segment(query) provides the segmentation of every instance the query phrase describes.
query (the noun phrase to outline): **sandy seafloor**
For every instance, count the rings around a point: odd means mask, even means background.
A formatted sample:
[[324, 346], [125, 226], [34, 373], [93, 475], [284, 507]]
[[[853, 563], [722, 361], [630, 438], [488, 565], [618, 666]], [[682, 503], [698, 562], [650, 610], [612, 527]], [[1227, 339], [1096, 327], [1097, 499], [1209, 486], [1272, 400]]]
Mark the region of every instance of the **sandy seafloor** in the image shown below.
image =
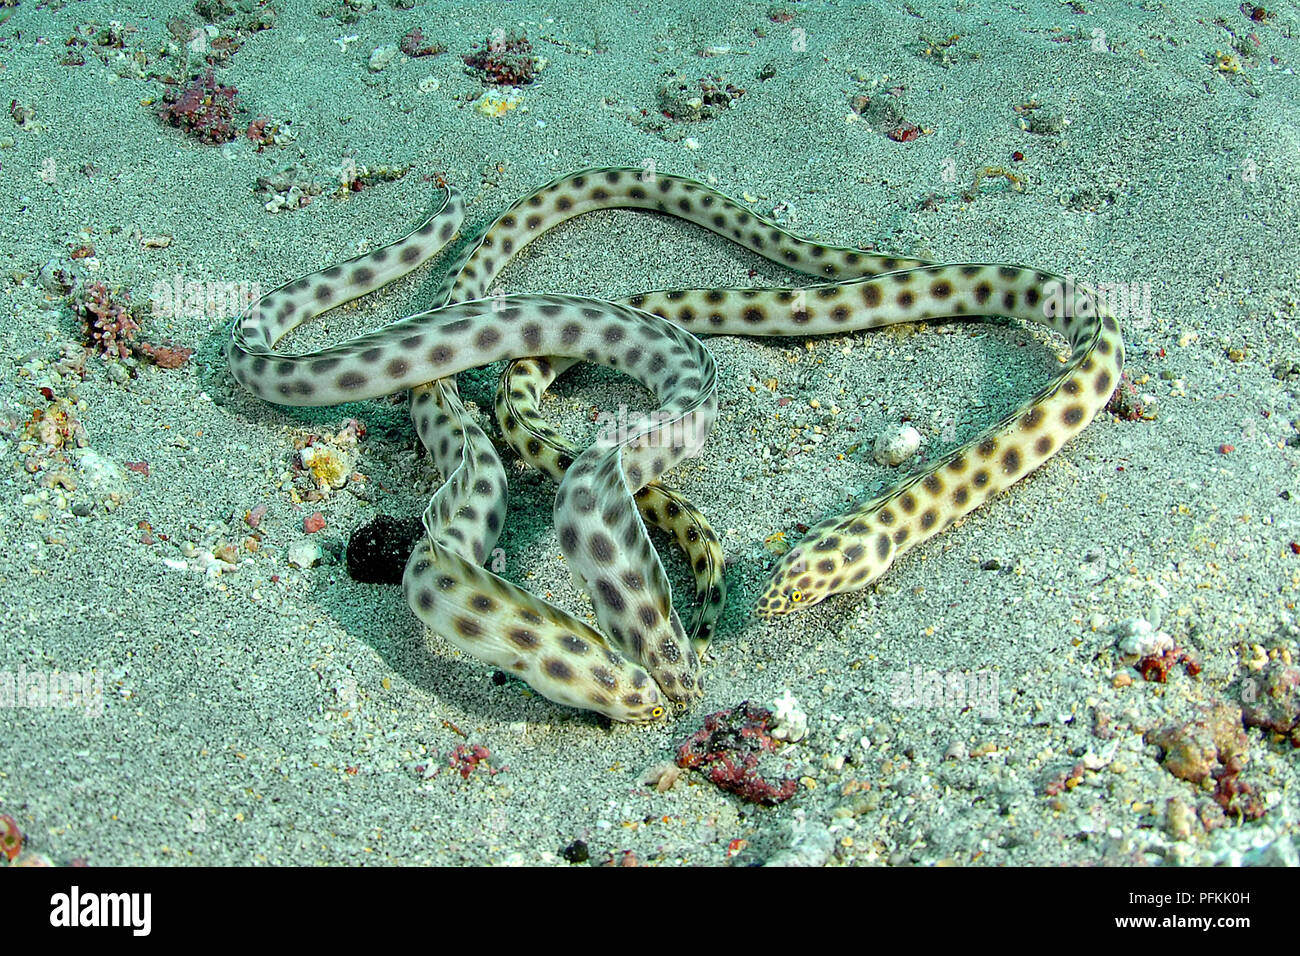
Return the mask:
[[[1240, 704], [1245, 690], [1296, 655], [1300, 489], [1297, 386], [1300, 7], [1282, 1], [1258, 24], [1230, 2], [672, 4], [383, 3], [341, 23], [341, 4], [288, 2], [218, 70], [252, 118], [267, 114], [295, 135], [285, 146], [199, 144], [156, 117], [163, 86], [123, 61], [145, 50], [144, 74], [178, 72], [166, 24], [188, 5], [23, 2], [0, 30], [3, 95], [35, 113], [0, 130], [0, 243], [4, 320], [0, 325], [0, 675], [86, 674], [103, 684], [101, 707], [12, 706], [0, 710], [0, 806], [51, 861], [114, 864], [567, 864], [561, 849], [584, 840], [592, 861], [650, 864], [1228, 864], [1296, 862], [1298, 754], [1280, 733], [1243, 729], [1257, 819], [1218, 808], [1213, 787], [1175, 777], [1151, 737]], [[723, 412], [704, 453], [670, 477], [710, 518], [728, 550], [731, 600], [707, 663], [708, 695], [687, 715], [654, 727], [621, 726], [553, 704], [424, 631], [393, 587], [353, 583], [341, 558], [350, 532], [378, 514], [416, 515], [438, 479], [415, 443], [402, 398], [303, 412], [266, 405], [231, 381], [223, 354], [230, 316], [147, 314], [154, 283], [184, 279], [272, 286], [398, 237], [435, 196], [434, 174], [465, 190], [471, 232], [548, 179], [586, 166], [646, 164], [713, 184], [804, 236], [946, 261], [1019, 262], [1097, 282], [1149, 285], [1151, 308], [1125, 320], [1129, 369], [1155, 420], [1102, 416], [1039, 471], [898, 563], [878, 585], [766, 625], [749, 616], [780, 540], [905, 474], [872, 462], [874, 436], [910, 419], [934, 457], [1027, 399], [1056, 366], [1060, 342], [1017, 325], [956, 323], [811, 340], [714, 339]], [[778, 284], [787, 273], [693, 226], [643, 213], [592, 214], [538, 241], [500, 280], [501, 289], [617, 295], [656, 287]], [[809, 736], [780, 755], [799, 793], [775, 809], [750, 806], [689, 772], [663, 793], [643, 781], [710, 712], [791, 692], [808, 716]], [[141, 338], [195, 349], [180, 370], [87, 358], [84, 381], [55, 369], [66, 345], [74, 366], [85, 335], [62, 297], [41, 285], [39, 269], [87, 244], [86, 275], [129, 290], [142, 315]], [[591, 610], [562, 563], [549, 516], [554, 484], [511, 465], [512, 511], [502, 542], [508, 577], [583, 615]], [[547, 62], [514, 111], [491, 118], [472, 106], [484, 87], [460, 59], [496, 29], [525, 33]], [[405, 178], [272, 215], [256, 180], [293, 164], [320, 182], [349, 155], [358, 165], [410, 165]], [[365, 422], [354, 488], [302, 503], [294, 447], [352, 417]], [[439, 279], [438, 263], [382, 293], [375, 307], [320, 319], [291, 342], [306, 349], [417, 310]], [[574, 436], [590, 439], [592, 412], [646, 399], [614, 374], [580, 371], [545, 406]], [[1148, 682], [1119, 658], [1117, 624], [1143, 617], [1201, 662]], [[658, 91], [668, 70], [745, 89], [730, 107], [696, 123], [662, 117]], [[996, 709], [900, 699], [897, 674], [995, 676]], [[24, 424], [54, 399], [71, 398], [89, 450], [45, 446]], [[893, 98], [925, 135], [897, 143], [852, 113], [859, 93]], [[449, 52], [368, 69], [370, 53], [416, 26]], [[126, 24], [126, 51], [83, 46], [84, 66], [60, 63], [80, 26]], [[300, 570], [286, 559], [319, 509], [324, 564]], [[462, 742], [488, 748], [492, 770], [431, 772]], [[996, 179], [966, 200], [965, 184], [984, 165], [1014, 169], [1024, 191]], [[466, 397], [489, 411], [496, 371], [461, 376]], [[679, 594], [690, 594], [681, 556], [663, 549]], [[244, 515], [266, 506], [256, 535]]]

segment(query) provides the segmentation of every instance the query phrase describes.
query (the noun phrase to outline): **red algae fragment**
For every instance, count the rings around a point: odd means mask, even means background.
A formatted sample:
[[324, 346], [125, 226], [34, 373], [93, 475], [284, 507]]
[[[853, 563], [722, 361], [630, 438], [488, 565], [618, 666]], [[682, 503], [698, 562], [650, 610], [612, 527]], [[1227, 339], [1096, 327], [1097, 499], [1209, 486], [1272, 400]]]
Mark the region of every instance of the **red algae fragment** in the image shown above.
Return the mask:
[[416, 58], [428, 56], [436, 56], [446, 51], [445, 45], [438, 43], [430, 43], [426, 42], [422, 29], [418, 26], [411, 29], [402, 39], [399, 45], [400, 51], [408, 57]]
[[90, 282], [75, 290], [70, 297], [71, 308], [84, 325], [89, 345], [107, 359], [124, 359], [132, 355], [145, 358], [164, 369], [175, 369], [185, 364], [193, 354], [193, 350], [185, 347], [136, 341], [140, 326], [131, 311], [129, 294], [121, 290], [110, 291], [105, 282]]
[[489, 764], [490, 752], [486, 747], [476, 744], [459, 744], [448, 754], [448, 767], [459, 772], [463, 779], [468, 779], [473, 772], [481, 765], [490, 776], [494, 776], [505, 768], [492, 768]]
[[495, 33], [489, 39], [485, 48], [461, 57], [468, 67], [480, 73], [485, 83], [496, 86], [519, 86], [532, 83], [543, 61], [533, 54], [530, 42], [524, 34], [518, 37]]
[[178, 346], [164, 345], [157, 345], [149, 343], [141, 343], [136, 346], [136, 350], [148, 357], [160, 368], [169, 369], [179, 368], [187, 362], [193, 354], [193, 349]]
[[705, 774], [715, 785], [748, 801], [772, 807], [791, 798], [797, 790], [797, 780], [782, 777], [776, 784], [760, 775], [758, 764], [762, 755], [775, 752], [780, 743], [770, 735], [772, 712], [744, 701], [733, 709], [721, 711], [706, 717], [702, 728], [685, 741], [678, 749], [677, 764], [684, 768], [694, 768]]
[[164, 105], [159, 112], [159, 117], [171, 125], [182, 129], [201, 141], [213, 144], [226, 143], [236, 138], [237, 132], [234, 122], [237, 89], [217, 83], [213, 70], [209, 69], [205, 74], [195, 80], [183, 90], [169, 89], [164, 96]]
[[1197, 676], [1202, 668], [1200, 662], [1183, 648], [1175, 646], [1157, 654], [1152, 654], [1141, 658], [1135, 666], [1145, 681], [1165, 683], [1170, 670], [1179, 664], [1183, 664], [1187, 673], [1191, 676]]

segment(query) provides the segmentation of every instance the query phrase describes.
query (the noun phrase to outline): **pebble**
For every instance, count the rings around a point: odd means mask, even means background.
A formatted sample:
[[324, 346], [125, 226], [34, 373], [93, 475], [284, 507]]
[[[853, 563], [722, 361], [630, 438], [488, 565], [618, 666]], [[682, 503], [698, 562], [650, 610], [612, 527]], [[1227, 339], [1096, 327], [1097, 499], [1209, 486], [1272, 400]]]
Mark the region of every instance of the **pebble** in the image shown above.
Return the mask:
[[1168, 634], [1157, 630], [1155, 626], [1143, 618], [1136, 617], [1127, 619], [1116, 626], [1117, 647], [1124, 658], [1143, 658], [1162, 654], [1174, 647], [1174, 641]]
[[375, 48], [369, 59], [368, 68], [373, 74], [379, 72], [389, 66], [398, 53], [398, 45], [394, 43], [388, 43]]
[[590, 857], [588, 845], [582, 840], [579, 839], [574, 841], [564, 848], [561, 853], [565, 860], [574, 864], [586, 863]]
[[647, 769], [640, 777], [640, 782], [642, 786], [652, 787], [658, 792], [662, 793], [671, 790], [680, 778], [681, 770], [674, 761], [668, 760], [656, 764]]
[[770, 733], [773, 738], [792, 743], [802, 740], [808, 734], [808, 715], [803, 712], [797, 699], [786, 688], [781, 696], [772, 702], [773, 721]]
[[85, 448], [74, 451], [81, 488], [94, 500], [111, 510], [131, 495], [125, 469], [115, 461], [104, 456], [90, 448]]
[[323, 548], [315, 541], [303, 539], [296, 542], [289, 547], [287, 554], [287, 559], [290, 565], [299, 568], [307, 568], [314, 567], [320, 564], [323, 557]]
[[1171, 837], [1177, 840], [1187, 840], [1191, 837], [1198, 824], [1195, 814], [1185, 801], [1178, 797], [1174, 797], [1167, 803], [1166, 820], [1166, 828]]
[[877, 464], [884, 466], [897, 466], [913, 457], [919, 449], [922, 440], [919, 432], [912, 425], [901, 425], [893, 431], [879, 434], [874, 442], [873, 457]]
[[1300, 667], [1275, 660], [1258, 670], [1259, 677], [1251, 677], [1244, 681], [1241, 690], [1244, 723], [1248, 726], [1258, 726], [1278, 733], [1291, 735], [1293, 740], [1300, 740]]
[[310, 472], [320, 490], [343, 488], [347, 484], [352, 472], [353, 462], [351, 457], [323, 444], [314, 443], [300, 450], [299, 457], [302, 467]]
[[523, 94], [517, 89], [512, 87], [499, 90], [487, 90], [475, 101], [474, 108], [484, 115], [492, 117], [501, 117], [506, 113], [522, 106], [523, 102]]
[[68, 294], [81, 279], [82, 270], [77, 261], [62, 256], [58, 256], [47, 261], [38, 271], [37, 280], [42, 289], [53, 294], [62, 295]]

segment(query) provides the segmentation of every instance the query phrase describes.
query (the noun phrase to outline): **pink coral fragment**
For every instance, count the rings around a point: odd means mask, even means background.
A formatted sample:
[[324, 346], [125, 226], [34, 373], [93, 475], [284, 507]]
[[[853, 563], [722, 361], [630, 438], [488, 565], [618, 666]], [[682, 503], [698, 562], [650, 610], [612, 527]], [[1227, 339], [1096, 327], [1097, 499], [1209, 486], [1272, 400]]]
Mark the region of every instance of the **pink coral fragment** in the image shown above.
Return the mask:
[[237, 136], [234, 118], [237, 109], [235, 88], [219, 84], [215, 78], [214, 71], [210, 69], [181, 92], [170, 88], [164, 96], [164, 105], [159, 112], [160, 118], [172, 125], [182, 129], [201, 141], [213, 144], [229, 142]]

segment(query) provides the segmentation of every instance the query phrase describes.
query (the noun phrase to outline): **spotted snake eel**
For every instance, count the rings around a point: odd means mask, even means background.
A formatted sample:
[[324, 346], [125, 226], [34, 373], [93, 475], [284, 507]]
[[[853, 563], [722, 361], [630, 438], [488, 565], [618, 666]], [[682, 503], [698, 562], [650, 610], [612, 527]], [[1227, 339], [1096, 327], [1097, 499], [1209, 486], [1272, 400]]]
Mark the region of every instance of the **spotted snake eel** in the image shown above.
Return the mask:
[[[381, 288], [431, 259], [456, 236], [464, 216], [463, 197], [454, 189], [404, 237], [373, 251], [291, 281], [255, 301], [236, 321], [227, 351], [232, 376], [256, 397], [289, 406], [331, 405], [410, 390], [415, 431], [444, 479], [424, 514], [425, 531], [405, 569], [402, 592], [418, 619], [467, 653], [518, 676], [549, 699], [632, 723], [659, 720], [673, 703], [683, 708], [703, 693], [701, 658], [725, 596], [720, 543], [697, 507], [658, 479], [685, 457], [697, 455], [717, 416], [716, 366], [697, 335], [824, 335], [932, 319], [1002, 315], [1044, 325], [1069, 341], [1071, 355], [1051, 381], [1014, 412], [879, 496], [813, 527], [779, 562], [755, 610], [770, 619], [877, 580], [895, 560], [1039, 466], [1093, 419], [1119, 382], [1124, 350], [1118, 323], [1090, 291], [1061, 276], [1009, 264], [942, 264], [880, 255], [803, 240], [700, 182], [636, 169], [590, 169], [553, 181], [513, 205], [457, 257], [429, 309], [335, 345], [295, 356], [274, 351], [276, 341], [306, 320]], [[490, 284], [510, 260], [545, 231], [584, 213], [604, 208], [633, 208], [668, 214], [701, 226], [785, 267], [823, 280], [801, 288], [661, 290], [609, 301], [569, 295], [489, 295]], [[483, 567], [506, 520], [507, 475], [490, 440], [459, 400], [456, 373], [508, 359], [495, 404], [504, 437], [526, 460], [560, 480], [553, 510], [559, 541], [571, 570], [590, 594], [600, 631]], [[651, 390], [657, 410], [582, 450], [568, 443], [540, 414], [541, 395], [563, 369], [583, 360], [621, 370]], [[697, 608], [688, 634], [673, 606], [667, 578], [645, 524], [668, 530], [686, 552], [697, 581]]]

